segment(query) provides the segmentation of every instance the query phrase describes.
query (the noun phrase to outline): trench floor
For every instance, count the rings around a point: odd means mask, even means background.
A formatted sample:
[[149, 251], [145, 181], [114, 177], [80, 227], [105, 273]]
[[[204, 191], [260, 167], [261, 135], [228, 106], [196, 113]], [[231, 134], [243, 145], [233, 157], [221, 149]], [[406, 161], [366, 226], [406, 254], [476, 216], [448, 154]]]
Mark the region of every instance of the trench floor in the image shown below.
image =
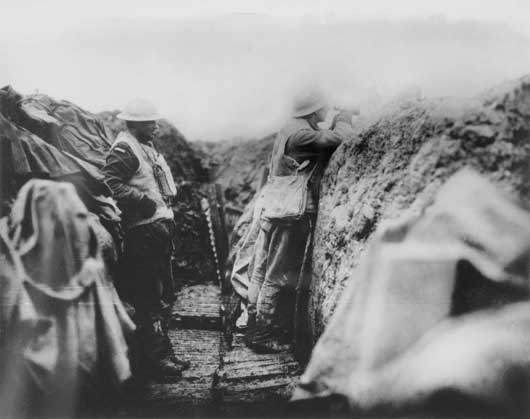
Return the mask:
[[184, 372], [181, 378], [161, 378], [148, 382], [135, 410], [135, 416], [144, 417], [260, 417], [284, 416], [287, 402], [301, 372], [299, 365], [290, 353], [268, 354], [256, 354], [244, 345], [242, 335], [236, 334], [229, 344], [223, 332], [221, 317], [221, 295], [219, 287], [214, 284], [203, 284], [182, 287], [173, 309], [173, 318], [170, 338], [175, 352], [178, 356], [191, 362], [190, 368]]

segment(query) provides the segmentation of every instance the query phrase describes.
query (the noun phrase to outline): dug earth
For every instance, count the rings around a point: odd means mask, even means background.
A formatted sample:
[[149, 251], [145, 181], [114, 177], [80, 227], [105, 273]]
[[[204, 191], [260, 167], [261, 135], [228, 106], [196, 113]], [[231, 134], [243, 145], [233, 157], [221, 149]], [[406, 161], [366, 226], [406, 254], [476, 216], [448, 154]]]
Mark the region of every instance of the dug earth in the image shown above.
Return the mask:
[[340, 146], [331, 159], [322, 182], [322, 189], [314, 242], [312, 292], [310, 314], [315, 340], [322, 334], [346, 285], [356, 279], [358, 266], [377, 227], [384, 221], [417, 214], [430, 203], [439, 189], [449, 177], [463, 167], [473, 168], [509, 194], [519, 199], [523, 207], [527, 208], [529, 195], [530, 121], [530, 76], [488, 91], [468, 101], [414, 99], [390, 104], [378, 114], [368, 118], [358, 130], [360, 138]]

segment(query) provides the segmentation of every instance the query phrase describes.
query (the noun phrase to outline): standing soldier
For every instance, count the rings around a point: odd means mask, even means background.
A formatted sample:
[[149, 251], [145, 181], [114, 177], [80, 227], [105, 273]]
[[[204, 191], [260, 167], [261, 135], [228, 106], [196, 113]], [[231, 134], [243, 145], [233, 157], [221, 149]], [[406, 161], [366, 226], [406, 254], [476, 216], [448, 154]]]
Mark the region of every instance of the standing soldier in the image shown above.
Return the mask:
[[180, 360], [174, 355], [167, 332], [169, 308], [174, 299], [174, 286], [171, 264], [171, 256], [173, 248], [174, 216], [170, 205], [176, 194], [176, 189], [171, 172], [163, 156], [155, 150], [152, 142], [157, 130], [156, 120], [161, 118], [153, 105], [143, 100], [137, 100], [128, 104], [118, 117], [126, 122], [126, 130], [119, 133], [107, 157], [106, 164], [103, 170], [107, 184], [122, 211], [123, 225], [125, 232], [123, 265], [124, 267], [121, 288], [122, 293], [132, 304], [135, 310], [135, 319], [138, 326], [138, 333], [141, 358], [140, 365], [148, 372], [163, 375], [180, 375], [183, 369], [187, 368], [188, 362]]
[[[260, 231], [256, 243], [250, 282], [248, 311], [249, 316], [246, 340], [248, 346], [258, 352], [277, 352], [289, 349], [280, 338], [286, 333], [278, 324], [278, 303], [281, 292], [297, 289], [297, 305], [307, 299], [307, 285], [302, 284], [302, 269], [309, 252], [313, 226], [317, 211], [320, 182], [325, 164], [331, 154], [341, 143], [344, 138], [353, 135], [351, 112], [342, 112], [335, 116], [331, 129], [327, 130], [319, 129], [318, 123], [325, 120], [328, 110], [324, 96], [317, 90], [303, 93], [295, 99], [291, 118], [276, 136], [271, 158], [269, 180], [263, 191], [264, 210], [262, 210]], [[299, 212], [294, 214], [293, 208]]]

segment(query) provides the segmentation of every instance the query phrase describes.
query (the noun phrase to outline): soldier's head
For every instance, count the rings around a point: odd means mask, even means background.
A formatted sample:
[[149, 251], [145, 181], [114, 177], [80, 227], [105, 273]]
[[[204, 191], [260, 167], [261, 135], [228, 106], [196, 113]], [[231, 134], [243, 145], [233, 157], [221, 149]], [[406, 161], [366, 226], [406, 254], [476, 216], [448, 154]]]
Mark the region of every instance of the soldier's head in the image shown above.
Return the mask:
[[319, 89], [311, 88], [300, 92], [300, 93], [295, 96], [292, 107], [292, 116], [298, 118], [310, 119], [316, 123], [321, 122], [325, 120], [329, 109], [327, 101], [323, 93]]
[[137, 99], [128, 103], [117, 117], [125, 121], [128, 129], [139, 141], [144, 142], [153, 140], [157, 132], [157, 122], [161, 117], [153, 104], [145, 100]]
[[154, 140], [157, 134], [158, 126], [156, 121], [126, 121], [126, 125], [128, 130], [141, 142], [145, 143]]

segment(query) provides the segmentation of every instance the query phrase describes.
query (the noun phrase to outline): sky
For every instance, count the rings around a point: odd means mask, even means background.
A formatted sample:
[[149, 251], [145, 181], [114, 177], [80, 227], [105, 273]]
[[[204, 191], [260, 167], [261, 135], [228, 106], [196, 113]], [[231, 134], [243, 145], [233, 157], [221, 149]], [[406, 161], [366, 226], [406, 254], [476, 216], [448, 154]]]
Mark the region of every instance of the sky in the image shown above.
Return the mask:
[[130, 99], [141, 97], [151, 100], [190, 140], [199, 139], [215, 141], [237, 137], [259, 137], [277, 130], [288, 114], [292, 95], [306, 86], [319, 85], [327, 92], [331, 103], [340, 106], [357, 106], [363, 111], [373, 110], [401, 92], [418, 87], [425, 96], [469, 96], [509, 79], [530, 73], [530, 1], [526, 0], [451, 0], [437, 1], [387, 0], [269, 1], [205, 0], [198, 2], [175, 0], [124, 1], [0, 0], [3, 20], [0, 29], [0, 84], [9, 84], [25, 95], [38, 91], [59, 99], [67, 99], [94, 112], [120, 108]]

